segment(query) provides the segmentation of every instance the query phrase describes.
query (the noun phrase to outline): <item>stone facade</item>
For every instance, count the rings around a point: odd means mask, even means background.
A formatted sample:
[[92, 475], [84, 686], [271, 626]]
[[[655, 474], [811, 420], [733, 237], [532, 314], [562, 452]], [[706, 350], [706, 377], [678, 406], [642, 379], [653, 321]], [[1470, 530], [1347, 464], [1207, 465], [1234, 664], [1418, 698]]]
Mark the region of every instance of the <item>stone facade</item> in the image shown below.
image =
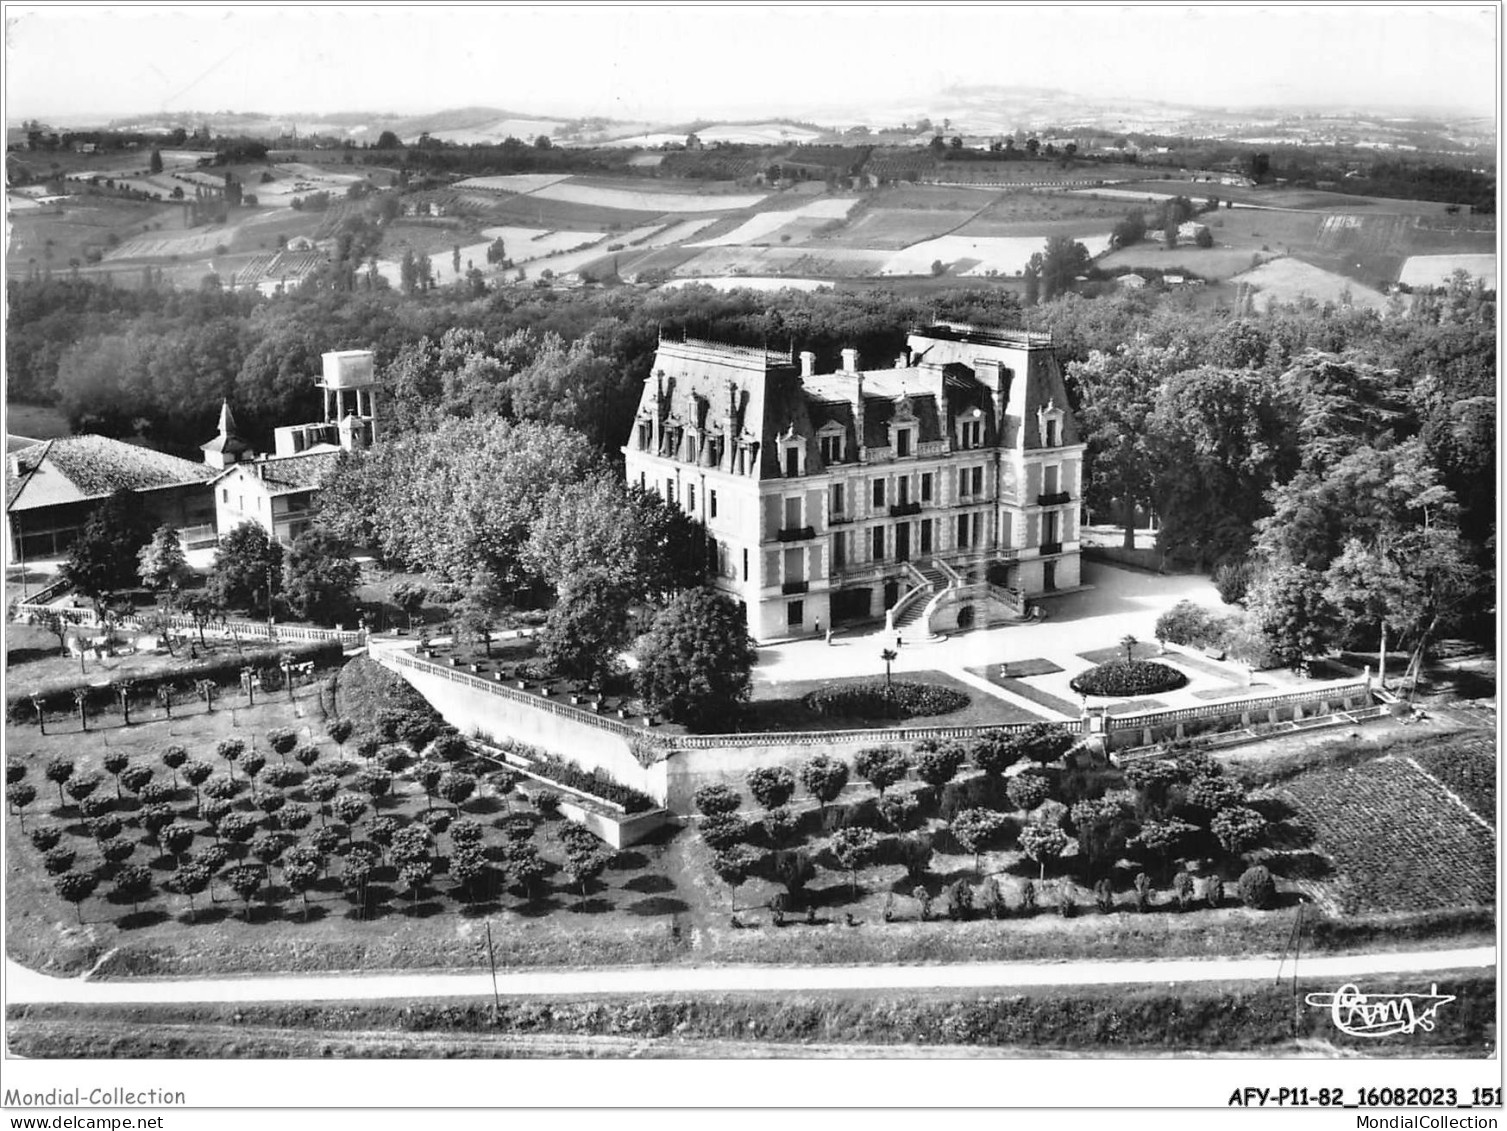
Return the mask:
[[656, 490], [706, 525], [719, 550], [715, 584], [746, 607], [750, 634], [761, 642], [813, 633], [832, 625], [885, 617], [894, 627], [938, 607], [943, 591], [968, 585], [981, 602], [1023, 609], [1026, 598], [1079, 584], [1078, 529], [1083, 449], [1049, 336], [940, 323], [910, 334], [905, 353], [886, 369], [862, 369], [856, 350], [844, 350], [840, 369], [818, 374], [815, 357], [689, 340], [661, 342], [624, 455], [628, 480]]

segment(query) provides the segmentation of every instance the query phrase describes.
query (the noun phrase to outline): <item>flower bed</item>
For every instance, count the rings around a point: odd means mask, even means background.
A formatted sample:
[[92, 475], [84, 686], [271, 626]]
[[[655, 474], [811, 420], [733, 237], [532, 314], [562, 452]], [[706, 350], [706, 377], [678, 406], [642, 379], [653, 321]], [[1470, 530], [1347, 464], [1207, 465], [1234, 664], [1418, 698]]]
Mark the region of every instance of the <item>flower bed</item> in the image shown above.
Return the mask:
[[952, 688], [897, 680], [888, 686], [882, 681], [844, 684], [820, 688], [805, 695], [802, 701], [809, 710], [824, 716], [863, 718], [903, 718], [949, 714], [967, 707], [971, 701], [969, 696]]
[[1170, 691], [1184, 686], [1188, 681], [1185, 674], [1169, 666], [1152, 661], [1138, 660], [1126, 661], [1120, 660], [1101, 664], [1073, 678], [1070, 682], [1072, 689], [1083, 695], [1129, 697]]

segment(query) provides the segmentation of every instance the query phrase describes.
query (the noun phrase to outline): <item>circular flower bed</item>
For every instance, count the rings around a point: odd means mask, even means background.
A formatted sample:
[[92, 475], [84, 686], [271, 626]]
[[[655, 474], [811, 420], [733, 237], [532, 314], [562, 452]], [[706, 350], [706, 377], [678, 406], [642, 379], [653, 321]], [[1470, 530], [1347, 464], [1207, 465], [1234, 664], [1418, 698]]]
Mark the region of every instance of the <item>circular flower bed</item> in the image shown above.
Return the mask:
[[1097, 696], [1134, 696], [1159, 693], [1179, 688], [1187, 684], [1187, 676], [1170, 666], [1152, 661], [1134, 660], [1130, 661], [1112, 661], [1097, 666], [1070, 680], [1070, 687], [1081, 694]]
[[820, 688], [805, 695], [802, 701], [807, 708], [822, 716], [861, 718], [903, 718], [949, 714], [967, 707], [971, 701], [969, 696], [954, 689], [936, 685], [895, 680], [888, 689], [883, 681], [852, 683]]

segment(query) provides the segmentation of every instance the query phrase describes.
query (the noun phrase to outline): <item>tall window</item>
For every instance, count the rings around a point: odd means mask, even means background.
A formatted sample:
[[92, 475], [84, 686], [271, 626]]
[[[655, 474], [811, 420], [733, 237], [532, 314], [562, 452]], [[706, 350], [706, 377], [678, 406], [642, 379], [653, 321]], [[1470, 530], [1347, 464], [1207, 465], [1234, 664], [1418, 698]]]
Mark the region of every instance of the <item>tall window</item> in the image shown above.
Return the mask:
[[896, 429], [896, 454], [900, 457], [908, 457], [911, 453], [912, 430], [908, 428]]
[[845, 500], [844, 485], [839, 483], [831, 485], [830, 494], [830, 513], [833, 518], [843, 517]]
[[827, 435], [819, 438], [820, 453], [824, 464], [832, 464], [840, 462], [842, 457], [842, 435]]
[[873, 507], [878, 508], [885, 506], [885, 502], [886, 492], [884, 479], [875, 479], [873, 482]]
[[846, 532], [840, 532], [832, 536], [832, 559], [833, 569], [842, 570], [846, 564]]
[[667, 478], [666, 483], [666, 501], [673, 505], [675, 502], [675, 482], [673, 478]]
[[694, 485], [688, 485], [687, 490], [687, 510], [693, 513], [696, 507], [696, 490]]
[[789, 530], [795, 530], [801, 528], [801, 499], [797, 497], [784, 499], [784, 529]]
[[972, 449], [982, 446], [982, 420], [963, 421], [960, 431], [960, 447], [964, 449]]
[[1056, 420], [1048, 420], [1046, 423], [1046, 438], [1045, 443], [1047, 447], [1054, 447], [1058, 445], [1058, 425]]
[[972, 484], [972, 494], [980, 497], [983, 493], [983, 466], [972, 468], [971, 474]]
[[788, 446], [785, 450], [785, 471], [784, 473], [786, 477], [796, 477], [799, 473], [799, 451], [797, 447], [793, 446]]
[[877, 526], [872, 529], [872, 558], [876, 561], [882, 561], [885, 556], [885, 533], [883, 527]]
[[749, 579], [749, 552], [747, 548], [742, 549], [742, 580], [746, 583]]
[[961, 549], [971, 546], [970, 533], [970, 515], [965, 513], [958, 516], [957, 529], [957, 547]]
[[928, 502], [932, 501], [933, 495], [933, 473], [924, 473], [921, 477], [920, 497], [922, 502]]
[[958, 494], [965, 497], [971, 494], [970, 488], [971, 484], [969, 473], [969, 469], [963, 468], [959, 468], [958, 473]]
[[910, 493], [909, 488], [910, 480], [909, 476], [902, 476], [897, 481], [898, 494], [897, 501], [900, 505], [905, 505], [909, 503], [910, 499]]
[[718, 514], [718, 499], [716, 490], [709, 491], [709, 517], [716, 518]]

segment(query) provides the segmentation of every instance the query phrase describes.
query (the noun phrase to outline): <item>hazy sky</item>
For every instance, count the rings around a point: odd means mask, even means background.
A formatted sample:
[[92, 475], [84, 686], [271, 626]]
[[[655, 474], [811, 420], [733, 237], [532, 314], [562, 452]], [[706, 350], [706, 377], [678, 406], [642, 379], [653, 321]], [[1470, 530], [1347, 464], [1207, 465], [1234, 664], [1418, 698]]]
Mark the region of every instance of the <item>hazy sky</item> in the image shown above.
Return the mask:
[[459, 7], [455, 6], [80, 7], [18, 4], [6, 7], [6, 117], [114, 116], [168, 110], [259, 110], [280, 114], [362, 110], [409, 112], [483, 104], [526, 112], [659, 120], [906, 105], [918, 113], [948, 84], [1045, 86], [1083, 93], [1222, 106], [1283, 103], [1453, 107], [1493, 115], [1498, 54], [1496, 12], [1489, 6], [1151, 5], [1030, 7], [985, 5]]

